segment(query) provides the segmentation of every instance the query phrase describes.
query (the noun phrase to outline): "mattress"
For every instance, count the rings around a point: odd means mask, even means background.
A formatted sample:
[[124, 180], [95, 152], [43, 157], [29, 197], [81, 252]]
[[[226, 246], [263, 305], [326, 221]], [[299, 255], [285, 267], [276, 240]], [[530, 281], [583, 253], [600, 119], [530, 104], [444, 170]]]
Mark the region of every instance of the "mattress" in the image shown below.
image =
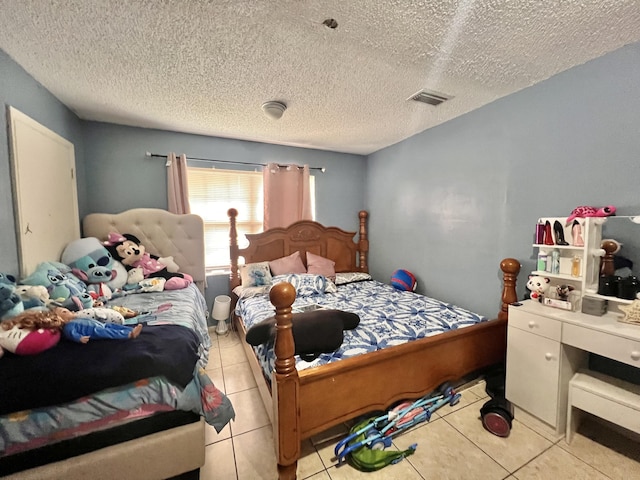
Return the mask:
[[[300, 370], [315, 367], [434, 335], [488, 321], [487, 318], [460, 307], [412, 292], [398, 290], [386, 284], [373, 280], [350, 283], [338, 286], [335, 293], [326, 293], [297, 297], [292, 307], [294, 311], [304, 310], [306, 306], [315, 304], [322, 307], [356, 313], [360, 318], [360, 323], [356, 329], [345, 331], [341, 348], [334, 352], [322, 354], [312, 361], [304, 361], [296, 355], [296, 368]], [[275, 310], [266, 293], [239, 299], [235, 313], [240, 316], [243, 323], [247, 329], [275, 314]], [[273, 345], [265, 344], [254, 348], [266, 377], [270, 378], [270, 372], [274, 370], [275, 360]]]

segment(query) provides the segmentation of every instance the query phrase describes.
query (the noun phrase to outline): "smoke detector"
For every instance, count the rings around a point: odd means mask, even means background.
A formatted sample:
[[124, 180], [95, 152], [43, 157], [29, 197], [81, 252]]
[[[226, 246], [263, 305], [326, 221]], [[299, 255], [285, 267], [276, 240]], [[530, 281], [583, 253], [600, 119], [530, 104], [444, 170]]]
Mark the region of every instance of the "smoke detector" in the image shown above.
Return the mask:
[[454, 97], [447, 95], [437, 92], [425, 89], [417, 92], [408, 99], [420, 102], [435, 106], [439, 105], [444, 102]]
[[287, 107], [284, 103], [276, 101], [269, 101], [262, 104], [262, 108], [266, 116], [267, 116], [273, 120], [277, 120], [281, 118], [283, 114]]

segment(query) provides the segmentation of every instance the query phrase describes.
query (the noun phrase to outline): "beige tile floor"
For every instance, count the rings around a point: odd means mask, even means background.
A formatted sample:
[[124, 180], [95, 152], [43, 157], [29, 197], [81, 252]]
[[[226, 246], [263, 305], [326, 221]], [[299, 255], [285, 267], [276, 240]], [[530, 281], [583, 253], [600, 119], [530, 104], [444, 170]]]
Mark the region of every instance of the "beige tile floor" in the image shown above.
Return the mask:
[[[334, 446], [347, 433], [347, 426], [333, 429], [303, 442], [303, 456], [298, 463], [297, 479], [332, 480], [367, 479], [371, 480], [456, 479], [560, 480], [589, 479], [640, 480], [640, 438], [627, 436], [596, 419], [586, 418], [570, 446], [546, 426], [524, 412], [517, 410], [509, 438], [496, 437], [483, 429], [479, 414], [480, 408], [488, 398], [481, 382], [463, 390], [460, 403], [454, 407], [446, 406], [437, 411], [431, 419], [395, 437], [394, 446], [403, 450], [413, 443], [419, 444], [415, 454], [398, 463], [375, 472], [362, 473], [347, 465], [337, 467], [333, 455]], [[211, 351], [208, 372], [215, 384], [229, 396], [236, 411], [236, 419], [218, 435], [212, 427], [207, 426], [206, 443], [206, 462], [200, 473], [201, 480], [273, 480], [277, 478], [272, 429], [238, 337], [235, 332], [219, 337], [212, 332], [213, 347]]]

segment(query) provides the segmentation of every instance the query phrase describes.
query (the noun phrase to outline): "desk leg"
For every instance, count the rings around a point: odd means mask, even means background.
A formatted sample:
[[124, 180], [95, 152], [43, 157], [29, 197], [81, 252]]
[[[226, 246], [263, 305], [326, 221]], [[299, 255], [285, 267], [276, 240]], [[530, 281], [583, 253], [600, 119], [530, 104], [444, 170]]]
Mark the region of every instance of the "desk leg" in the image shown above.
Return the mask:
[[561, 366], [559, 385], [558, 412], [557, 419], [557, 431], [559, 434], [564, 433], [568, 436], [568, 431], [570, 427], [569, 423], [580, 419], [575, 417], [580, 414], [575, 409], [571, 412], [570, 401], [570, 381], [576, 372], [587, 367], [588, 363], [588, 352], [576, 348], [569, 345], [563, 344], [562, 349], [563, 360]]

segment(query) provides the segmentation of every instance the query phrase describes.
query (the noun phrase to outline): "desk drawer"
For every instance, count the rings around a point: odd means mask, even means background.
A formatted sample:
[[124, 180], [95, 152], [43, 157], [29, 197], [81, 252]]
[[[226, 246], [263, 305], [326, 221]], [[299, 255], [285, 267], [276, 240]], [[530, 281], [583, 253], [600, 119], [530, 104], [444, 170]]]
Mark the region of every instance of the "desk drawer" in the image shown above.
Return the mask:
[[559, 342], [561, 338], [562, 325], [560, 321], [539, 315], [523, 311], [516, 308], [510, 308], [508, 321], [509, 327], [519, 328], [518, 329], [536, 334]]
[[632, 341], [628, 339], [571, 324], [565, 323], [563, 327], [562, 338], [562, 343], [566, 344], [616, 360], [620, 362], [640, 368], [640, 343]]

